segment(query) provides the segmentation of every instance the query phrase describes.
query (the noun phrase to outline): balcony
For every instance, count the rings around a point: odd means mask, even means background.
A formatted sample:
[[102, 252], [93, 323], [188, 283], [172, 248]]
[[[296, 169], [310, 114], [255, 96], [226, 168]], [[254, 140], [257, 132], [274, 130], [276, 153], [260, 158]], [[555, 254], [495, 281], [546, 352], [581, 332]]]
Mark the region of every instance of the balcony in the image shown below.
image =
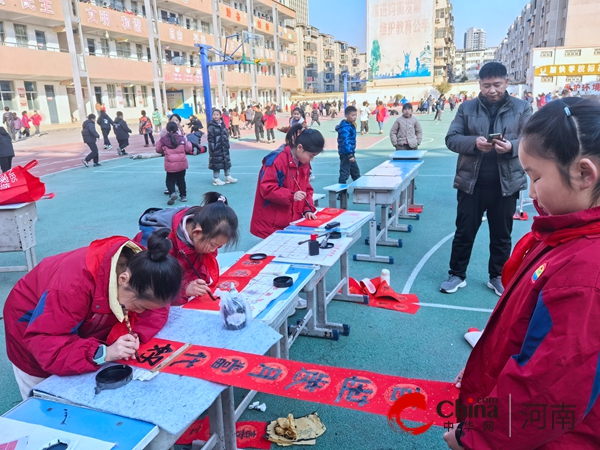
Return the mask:
[[39, 78], [44, 80], [53, 79], [59, 80], [72, 79], [73, 75], [71, 65], [69, 53], [65, 52], [38, 50], [37, 47], [28, 47], [28, 48], [0, 45], [0, 60], [5, 62], [10, 61], [10, 64], [5, 63], [0, 66], [0, 74], [21, 79], [35, 79]]
[[279, 27], [279, 37], [284, 40], [295, 43], [297, 42], [297, 37], [296, 33], [292, 28], [283, 26], [285, 27]]
[[160, 34], [161, 42], [168, 43], [179, 44], [186, 47], [193, 47], [197, 44], [205, 44], [214, 46], [214, 36], [197, 31], [190, 30], [186, 28], [175, 25], [160, 22], [158, 25], [158, 29]]
[[[3, 18], [8, 18], [8, 20], [21, 21], [25, 15], [43, 19], [42, 23], [47, 22], [47, 26], [53, 26], [55, 21], [64, 24], [64, 19], [62, 7], [60, 1], [48, 2], [43, 3], [41, 2], [33, 2], [2, 1], [0, 4], [0, 10], [2, 13]], [[39, 19], [36, 23], [40, 23]]]
[[225, 76], [225, 81], [227, 86], [244, 87], [251, 86], [252, 82], [250, 73], [246, 73], [231, 71], [226, 71]]
[[[157, 6], [160, 10], [160, 8], [170, 9], [170, 7], [177, 7], [176, 12], [189, 15], [191, 13], [195, 14], [199, 12], [199, 11], [208, 15], [212, 16], [212, 2], [204, 0], [187, 0], [180, 2], [169, 2], [169, 0], [157, 0]], [[96, 0], [99, 1], [105, 1], [103, 0]]]
[[298, 61], [297, 55], [283, 52], [280, 52], [279, 55], [280, 63], [283, 64], [296, 66]]
[[115, 33], [119, 35], [132, 36], [136, 36], [147, 39], [148, 35], [147, 24], [147, 19], [130, 14], [95, 6], [89, 3], [78, 3], [79, 12], [82, 27], [87, 27], [99, 30]]
[[[259, 71], [259, 76], [257, 77], [258, 87], [261, 88], [276, 88], [277, 82], [277, 80], [275, 76], [269, 75], [262, 75]], [[249, 86], [251, 84], [249, 84], [245, 86]]]
[[[163, 68], [164, 72], [163, 76], [166, 83], [173, 84], [202, 85], [203, 80], [201, 73], [201, 69], [182, 66], [164, 65]], [[211, 85], [216, 83], [216, 76], [214, 70], [209, 70], [210, 81]]]
[[131, 59], [117, 59], [97, 57], [87, 57], [88, 73], [91, 78], [97, 80], [114, 80], [114, 82], [129, 83], [151, 83], [153, 79], [152, 63], [146, 62], [142, 62]]
[[281, 83], [281, 87], [284, 89], [292, 89], [290, 90], [298, 89], [300, 86], [299, 80], [298, 78], [294, 76], [295, 77], [280, 78]]

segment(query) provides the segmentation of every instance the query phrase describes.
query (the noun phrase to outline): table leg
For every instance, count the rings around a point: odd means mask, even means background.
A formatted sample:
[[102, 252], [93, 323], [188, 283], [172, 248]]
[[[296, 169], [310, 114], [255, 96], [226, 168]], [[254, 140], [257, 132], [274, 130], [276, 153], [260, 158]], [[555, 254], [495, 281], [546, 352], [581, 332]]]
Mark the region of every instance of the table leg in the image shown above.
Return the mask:
[[386, 231], [382, 230], [378, 236], [377, 229], [377, 222], [376, 218], [377, 214], [377, 207], [376, 203], [375, 192], [370, 192], [369, 199], [370, 211], [374, 213], [374, 218], [369, 221], [369, 238], [367, 238], [365, 242], [369, 247], [369, 255], [361, 254], [357, 254], [353, 255], [353, 260], [357, 261], [378, 262], [382, 262], [392, 264], [394, 263], [394, 258], [387, 256], [379, 256], [376, 254], [379, 237]]
[[333, 300], [337, 300], [368, 304], [368, 296], [354, 294], [350, 294], [349, 289], [349, 259], [348, 252], [345, 252], [340, 259], [340, 277], [341, 281], [344, 281], [341, 289], [341, 293], [336, 292], [332, 298]]
[[337, 208], [337, 196], [336, 192], [332, 191], [329, 191], [329, 207], [332, 208]]
[[236, 421], [233, 387], [229, 385], [221, 394], [222, 401], [223, 425], [225, 448], [227, 450], [237, 450], [236, 433], [235, 423]]
[[217, 436], [217, 441], [214, 449], [219, 450], [225, 450], [224, 434], [223, 415], [223, 411], [221, 394], [215, 400], [211, 406], [208, 410], [208, 414], [210, 423], [210, 428], [212, 436]]
[[347, 210], [348, 196], [347, 190], [344, 190], [339, 193], [340, 197], [340, 209], [342, 209]]
[[407, 218], [406, 190], [403, 190], [400, 194], [399, 200], [395, 200], [392, 206], [392, 213], [391, 217], [389, 221], [391, 224], [388, 228], [389, 231], [412, 232], [412, 225], [399, 224], [398, 218]]

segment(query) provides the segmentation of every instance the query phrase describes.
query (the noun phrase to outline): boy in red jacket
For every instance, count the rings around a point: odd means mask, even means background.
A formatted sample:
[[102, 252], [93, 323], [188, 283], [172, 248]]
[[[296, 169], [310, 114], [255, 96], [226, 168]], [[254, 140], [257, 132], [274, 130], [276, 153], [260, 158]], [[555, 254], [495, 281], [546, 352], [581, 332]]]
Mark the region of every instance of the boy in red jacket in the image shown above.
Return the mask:
[[263, 120], [265, 124], [265, 127], [267, 131], [267, 143], [274, 143], [275, 141], [274, 129], [276, 128], [278, 124], [277, 119], [275, 113], [273, 109], [268, 106], [265, 110], [265, 115], [263, 116]]

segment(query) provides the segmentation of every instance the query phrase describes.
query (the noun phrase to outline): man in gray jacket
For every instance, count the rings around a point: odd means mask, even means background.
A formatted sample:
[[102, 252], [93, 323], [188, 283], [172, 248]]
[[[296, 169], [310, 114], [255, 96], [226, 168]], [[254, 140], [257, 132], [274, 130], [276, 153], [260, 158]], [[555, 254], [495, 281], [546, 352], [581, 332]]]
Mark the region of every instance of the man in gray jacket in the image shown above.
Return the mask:
[[519, 192], [527, 187], [526, 177], [518, 158], [519, 135], [532, 113], [531, 108], [527, 102], [510, 96], [506, 91], [508, 85], [507, 70], [501, 63], [492, 62], [483, 66], [479, 73], [480, 95], [476, 98], [461, 104], [446, 136], [446, 146], [458, 155], [454, 186], [457, 190], [457, 207], [456, 228], [450, 261], [449, 277], [440, 287], [440, 292], [453, 293], [466, 285], [466, 274], [475, 237], [482, 222], [482, 216], [486, 211], [490, 234], [489, 280], [487, 286], [500, 296], [504, 290], [501, 281], [502, 268], [510, 256], [513, 219]]
[[402, 114], [394, 123], [390, 131], [390, 139], [392, 144], [396, 150], [416, 150], [421, 143], [423, 135], [422, 128], [418, 120], [412, 115], [413, 111], [413, 108], [411, 104], [407, 102], [402, 106]]

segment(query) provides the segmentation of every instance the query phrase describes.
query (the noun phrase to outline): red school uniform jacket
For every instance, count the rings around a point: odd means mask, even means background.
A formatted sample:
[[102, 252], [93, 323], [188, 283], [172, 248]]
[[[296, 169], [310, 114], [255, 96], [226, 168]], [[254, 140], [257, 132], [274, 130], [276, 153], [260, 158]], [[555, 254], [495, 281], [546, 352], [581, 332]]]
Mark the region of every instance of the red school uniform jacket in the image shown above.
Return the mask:
[[[309, 182], [310, 164], [297, 165], [292, 156], [290, 146], [282, 146], [265, 157], [259, 174], [250, 231], [253, 235], [264, 238], [276, 231], [281, 230], [288, 226], [291, 222], [302, 218], [303, 213], [310, 210], [305, 201], [293, 201], [294, 193], [300, 190], [306, 192], [308, 201], [314, 213], [313, 194], [314, 190]], [[296, 185], [296, 180], [300, 187]]]
[[277, 127], [278, 126], [278, 122], [275, 113], [272, 111], [262, 116], [265, 122], [265, 128], [268, 129], [273, 129]]
[[218, 251], [208, 254], [200, 254], [196, 252], [195, 248], [180, 238], [179, 229], [185, 216], [190, 214], [190, 208], [167, 208], [165, 209], [151, 209], [146, 211], [140, 219], [140, 227], [142, 231], [135, 236], [134, 242], [144, 245], [152, 232], [158, 228], [165, 227], [170, 228], [169, 238], [172, 244], [170, 254], [178, 260], [183, 272], [182, 285], [179, 297], [171, 305], [182, 305], [188, 302], [188, 297], [185, 292], [189, 283], [197, 279], [196, 271], [213, 291], [218, 285], [219, 277], [219, 266], [216, 258]]
[[[560, 216], [541, 216], [534, 219], [532, 233], [536, 240], [508, 284], [466, 366], [460, 393], [460, 402], [469, 406], [469, 398], [486, 405], [485, 398], [497, 399], [498, 419], [468, 417], [469, 429], [462, 434], [461, 443], [465, 449], [542, 449], [546, 450], [597, 448], [600, 441], [600, 403], [597, 398], [600, 391], [600, 237], [600, 207]], [[569, 239], [556, 243], [557, 233], [570, 235]], [[483, 427], [486, 420], [493, 420], [493, 432]], [[511, 434], [509, 438], [509, 394], [510, 400]]]
[[[125, 237], [115, 236], [92, 242], [90, 246], [46, 258], [16, 284], [6, 300], [4, 313], [7, 353], [10, 361], [27, 374], [38, 377], [48, 377], [53, 374], [63, 376], [91, 372], [100, 368], [92, 360], [100, 344], [105, 342], [111, 330], [118, 322], [109, 305], [109, 286], [111, 259], [129, 239]], [[168, 307], [144, 312], [133, 325], [133, 329], [143, 342], [149, 341], [164, 325], [168, 317]]]

